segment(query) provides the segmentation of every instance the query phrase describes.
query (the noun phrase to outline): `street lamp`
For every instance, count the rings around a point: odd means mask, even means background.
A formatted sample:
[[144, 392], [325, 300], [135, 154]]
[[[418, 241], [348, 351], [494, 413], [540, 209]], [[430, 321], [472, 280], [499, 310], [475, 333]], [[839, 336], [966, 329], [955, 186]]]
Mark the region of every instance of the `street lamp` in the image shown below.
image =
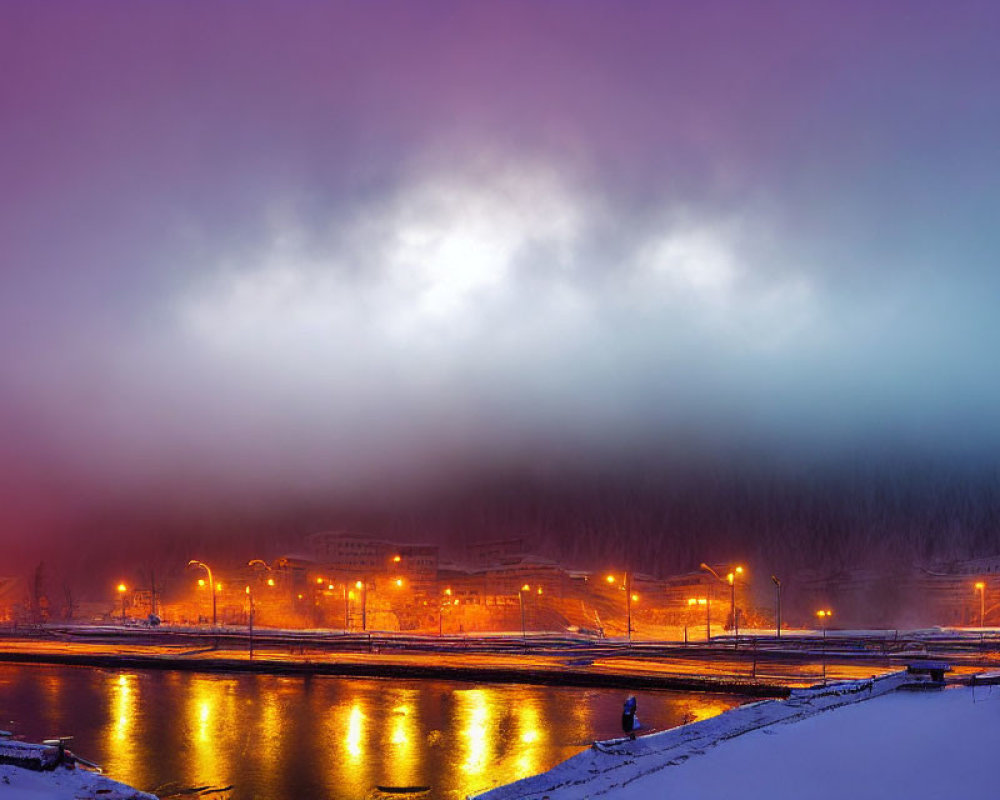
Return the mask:
[[731, 613], [733, 621], [734, 631], [736, 641], [738, 644], [739, 632], [738, 615], [736, 605], [736, 578], [743, 573], [743, 568], [738, 566], [726, 576], [731, 588]]
[[980, 594], [980, 628], [984, 628], [985, 600], [985, 583], [981, 581], [974, 583], [974, 587]]
[[211, 569], [208, 565], [200, 561], [192, 559], [188, 563], [187, 567], [198, 567], [204, 569], [208, 577], [208, 582], [211, 588], [212, 596], [212, 625], [214, 629], [217, 625], [217, 586], [214, 581]]
[[700, 564], [700, 568], [712, 574], [718, 581], [730, 583], [731, 593], [731, 614], [733, 622], [735, 636], [734, 641], [734, 649], [738, 648], [739, 633], [737, 613], [736, 612], [736, 578], [743, 574], [744, 570], [741, 566], [737, 566], [723, 578], [712, 568], [704, 562]]
[[823, 632], [822, 663], [822, 678], [824, 685], [826, 682], [827, 669], [826, 658], [826, 647], [827, 623], [834, 613], [829, 609], [822, 609], [815, 612], [821, 623]]
[[[639, 597], [631, 592], [631, 575], [626, 571], [623, 575], [623, 585], [618, 587], [626, 592], [626, 607], [627, 637], [628, 643], [631, 644], [633, 627], [632, 624], [632, 604], [633, 600], [637, 601]], [[616, 582], [616, 577], [610, 574], [606, 576], [606, 581], [612, 585]]]
[[249, 658], [252, 662], [253, 656], [253, 648], [254, 616], [255, 610], [252, 590], [249, 584], [244, 588], [249, 601], [249, 614], [248, 618], [249, 636]]
[[127, 589], [126, 585], [124, 583], [120, 583], [117, 587], [121, 600], [121, 622], [123, 626], [125, 623], [126, 616], [125, 607], [125, 593]]
[[448, 604], [453, 593], [452, 589], [449, 587], [444, 589], [444, 593], [445, 598], [442, 599], [439, 605], [439, 636], [443, 636], [443, 614], [444, 606]]
[[355, 588], [361, 592], [362, 608], [362, 631], [366, 632], [367, 617], [367, 580], [359, 580], [355, 582]]
[[826, 637], [827, 623], [833, 615], [832, 609], [821, 609], [816, 612], [816, 616], [819, 618], [825, 639]]
[[776, 588], [776, 638], [780, 639], [781, 633], [781, 581], [776, 576], [772, 575], [771, 579]]
[[247, 562], [249, 567], [260, 566], [268, 576], [265, 581], [267, 585], [273, 587], [275, 584], [274, 577], [270, 574], [274, 571], [274, 566], [268, 565], [263, 559], [252, 559]]
[[[274, 568], [261, 559], [252, 559], [247, 562], [249, 567], [253, 567], [257, 566], [261, 567], [267, 576], [265, 582], [268, 587], [275, 587], [275, 581], [271, 574]], [[252, 592], [248, 592], [251, 596], [251, 606], [252, 604]], [[251, 654], [252, 652], [252, 642], [251, 644]]]

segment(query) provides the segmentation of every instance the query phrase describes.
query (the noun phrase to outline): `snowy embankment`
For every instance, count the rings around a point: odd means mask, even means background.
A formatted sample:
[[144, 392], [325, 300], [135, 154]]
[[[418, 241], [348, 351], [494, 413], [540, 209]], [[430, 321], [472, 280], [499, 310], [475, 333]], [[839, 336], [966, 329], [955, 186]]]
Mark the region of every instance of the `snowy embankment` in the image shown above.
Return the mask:
[[0, 742], [0, 796], [5, 800], [83, 800], [100, 798], [110, 800], [157, 800], [153, 796], [93, 772], [75, 766], [76, 759], [58, 743], [33, 744], [2, 738]]
[[0, 763], [0, 797], [4, 800], [69, 800], [156, 800], [154, 795], [148, 794], [89, 771], [61, 766], [51, 771], [37, 771]]
[[[992, 798], [998, 796], [994, 759], [1000, 747], [1000, 686], [977, 686], [922, 692], [900, 691], [786, 725], [774, 725], [727, 742], [675, 769], [663, 769], [606, 792], [605, 796], [619, 800], [647, 800], [651, 798], [683, 798], [687, 800], [717, 800], [726, 796], [743, 800], [883, 800], [958, 800], [962, 798]], [[578, 800], [592, 795], [585, 791], [571, 795]]]
[[[793, 691], [789, 699], [763, 701], [740, 706], [713, 718], [632, 740], [622, 739], [600, 742], [546, 772], [478, 795], [478, 800], [518, 800], [522, 798], [575, 799], [604, 795], [616, 797], [641, 797], [664, 796], [659, 787], [660, 776], [668, 772], [685, 773], [688, 769], [670, 770], [696, 756], [703, 756], [707, 749], [733, 738], [782, 723], [799, 721], [825, 710], [854, 703], [891, 692], [909, 680], [904, 671], [876, 678]], [[785, 771], [785, 762], [797, 756], [787, 751], [776, 752], [762, 762], [772, 774], [767, 796], [774, 797], [775, 770]], [[721, 797], [716, 781], [704, 796]], [[646, 785], [645, 793], [632, 794], [631, 786]], [[739, 796], [748, 798], [745, 787], [739, 778]], [[683, 797], [696, 797], [685, 787]]]

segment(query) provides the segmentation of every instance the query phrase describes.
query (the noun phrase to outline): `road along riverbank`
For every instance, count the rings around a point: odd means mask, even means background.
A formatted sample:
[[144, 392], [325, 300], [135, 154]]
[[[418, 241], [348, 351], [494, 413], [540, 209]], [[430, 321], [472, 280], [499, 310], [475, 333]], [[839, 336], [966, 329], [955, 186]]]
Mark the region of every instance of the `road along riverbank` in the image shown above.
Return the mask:
[[273, 631], [260, 636], [252, 649], [246, 637], [222, 630], [217, 636], [203, 631], [137, 630], [79, 626], [62, 629], [43, 628], [28, 635], [0, 635], [0, 661], [213, 672], [243, 672], [354, 677], [423, 678], [473, 682], [518, 683], [628, 689], [666, 689], [730, 692], [762, 697], [785, 696], [791, 690], [829, 681], [865, 678], [899, 669], [899, 661], [861, 652], [777, 652], [752, 640], [741, 645], [688, 647], [670, 643], [591, 642], [550, 635], [526, 641], [502, 636], [458, 638], [415, 637], [392, 634], [351, 634]]

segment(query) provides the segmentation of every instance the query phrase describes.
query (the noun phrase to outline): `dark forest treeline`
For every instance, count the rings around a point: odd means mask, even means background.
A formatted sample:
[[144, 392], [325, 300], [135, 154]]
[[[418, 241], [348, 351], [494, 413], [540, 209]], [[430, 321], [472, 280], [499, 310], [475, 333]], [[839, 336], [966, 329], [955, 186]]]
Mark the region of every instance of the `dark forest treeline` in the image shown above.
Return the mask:
[[402, 538], [436, 538], [458, 549], [467, 540], [515, 535], [523, 538], [537, 550], [566, 562], [599, 568], [614, 564], [660, 576], [695, 569], [701, 561], [754, 561], [785, 572], [811, 568], [825, 573], [858, 566], [894, 568], [916, 564], [927, 564], [1000, 553], [1000, 483], [996, 469], [960, 471], [928, 467], [881, 465], [841, 471], [799, 472], [729, 469], [687, 473], [676, 470], [572, 478], [518, 478], [465, 491], [386, 520], [387, 533]]
[[[304, 551], [304, 535], [321, 529], [344, 529], [404, 541], [428, 541], [442, 544], [444, 556], [459, 559], [466, 542], [515, 537], [524, 539], [528, 550], [580, 568], [624, 568], [660, 576], [697, 569], [699, 562], [746, 562], [785, 575], [804, 569], [830, 574], [852, 567], [896, 569], [1000, 553], [1000, 483], [996, 467], [954, 469], [932, 464], [882, 463], [835, 468], [796, 469], [732, 464], [693, 468], [640, 466], [613, 470], [524, 472], [455, 481], [418, 495], [395, 494], [388, 488], [375, 488], [362, 500], [331, 502], [312, 498], [280, 503], [253, 497], [221, 504], [189, 504], [168, 495], [157, 501], [109, 511], [72, 523], [53, 546], [40, 546], [35, 558], [44, 558], [54, 571], [89, 595], [120, 575], [155, 573], [167, 582], [178, 577], [189, 558], [215, 559], [219, 564]], [[20, 565], [27, 575], [35, 563]]]

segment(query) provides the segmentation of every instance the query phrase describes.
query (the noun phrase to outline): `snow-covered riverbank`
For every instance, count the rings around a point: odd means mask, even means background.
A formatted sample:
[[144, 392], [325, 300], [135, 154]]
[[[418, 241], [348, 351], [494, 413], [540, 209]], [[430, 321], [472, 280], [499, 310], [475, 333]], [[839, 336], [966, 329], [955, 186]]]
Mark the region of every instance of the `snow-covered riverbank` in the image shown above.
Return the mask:
[[629, 742], [591, 748], [547, 773], [481, 795], [482, 800], [509, 800], [544, 797], [554, 800], [604, 797], [627, 800], [655, 797], [716, 798], [731, 796], [747, 800], [762, 798], [771, 800], [905, 797], [909, 800], [932, 800], [996, 794], [990, 761], [1000, 746], [1000, 687], [958, 688], [927, 692], [887, 691], [892, 685], [884, 680], [866, 701], [843, 705], [816, 697], [816, 702], [793, 698], [789, 701], [768, 701], [738, 708], [711, 720]]
[[155, 796], [145, 793], [101, 775], [84, 770], [60, 767], [50, 771], [35, 771], [0, 763], [0, 797], [4, 800], [97, 800], [156, 800]]
[[734, 739], [674, 769], [664, 769], [607, 793], [617, 800], [638, 800], [652, 797], [717, 798], [722, 797], [825, 800], [905, 798], [909, 800], [951, 800], [964, 797], [994, 797], [997, 791], [993, 759], [1000, 748], [1000, 687], [962, 688], [932, 693], [898, 692], [787, 725], [775, 725]]

